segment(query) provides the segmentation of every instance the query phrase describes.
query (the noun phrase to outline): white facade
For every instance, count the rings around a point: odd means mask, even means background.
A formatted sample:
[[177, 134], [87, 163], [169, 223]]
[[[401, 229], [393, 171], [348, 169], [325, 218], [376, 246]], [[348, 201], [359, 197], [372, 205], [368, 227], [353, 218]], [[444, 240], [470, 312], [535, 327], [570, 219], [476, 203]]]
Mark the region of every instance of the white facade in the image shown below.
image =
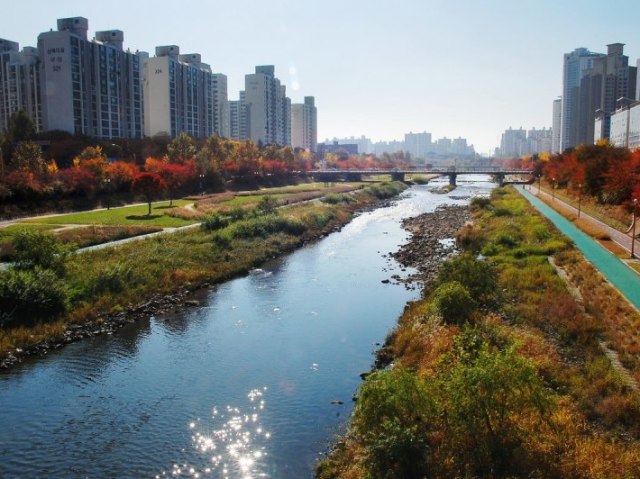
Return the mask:
[[561, 122], [562, 102], [562, 98], [560, 97], [553, 101], [552, 118], [552, 138], [551, 153], [556, 154], [561, 152]]
[[20, 110], [24, 110], [33, 121], [38, 132], [42, 127], [40, 94], [39, 83], [40, 79], [39, 70], [39, 61], [37, 49], [30, 47], [26, 47], [20, 52], [18, 43], [7, 40], [0, 39], [0, 130], [8, 128], [9, 117]]
[[146, 54], [133, 54], [122, 50], [124, 33], [119, 30], [96, 32], [96, 41], [87, 41], [88, 19], [81, 17], [58, 19], [58, 30], [43, 33], [38, 36], [38, 51], [40, 60], [42, 113], [42, 130], [60, 130], [102, 138], [143, 137], [143, 107], [141, 61]]
[[257, 144], [270, 144], [289, 145], [291, 141], [291, 105], [290, 100], [286, 95], [286, 89], [274, 75], [274, 68], [271, 64], [264, 66], [256, 66], [254, 74], [245, 75], [245, 91], [244, 110], [246, 114], [246, 129], [248, 138]]
[[609, 142], [613, 145], [619, 147], [626, 147], [632, 150], [640, 147], [640, 104], [636, 104], [628, 108], [620, 109], [611, 115], [610, 134]]
[[305, 97], [303, 104], [293, 104], [291, 107], [291, 145], [295, 148], [302, 148], [311, 151], [317, 151], [317, 110], [315, 106], [315, 101], [314, 97]]
[[199, 53], [181, 54], [178, 46], [174, 45], [156, 47], [156, 56], [145, 60], [143, 64], [144, 76], [145, 116], [145, 136], [165, 135], [173, 138], [184, 132], [195, 137], [207, 137], [212, 135], [229, 136], [229, 121], [226, 76], [212, 73], [209, 65], [202, 62]]

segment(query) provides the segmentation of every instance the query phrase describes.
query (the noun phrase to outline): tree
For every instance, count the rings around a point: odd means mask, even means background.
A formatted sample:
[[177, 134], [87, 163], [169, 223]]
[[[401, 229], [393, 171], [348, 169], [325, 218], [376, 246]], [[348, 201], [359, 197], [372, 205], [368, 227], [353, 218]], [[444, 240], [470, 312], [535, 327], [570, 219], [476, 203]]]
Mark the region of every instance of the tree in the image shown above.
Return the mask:
[[166, 182], [170, 200], [170, 206], [172, 206], [172, 202], [174, 198], [176, 191], [183, 187], [189, 180], [194, 178], [196, 170], [194, 161], [191, 160], [183, 164], [158, 162], [154, 165], [155, 169], [149, 169], [149, 164], [146, 165], [146, 170], [157, 174]]
[[456, 257], [444, 263], [438, 275], [438, 281], [441, 283], [456, 281], [462, 284], [467, 290], [472, 298], [481, 306], [499, 305], [500, 299], [498, 292], [498, 274], [493, 264], [487, 261], [483, 261], [479, 260], [471, 254], [467, 253]]
[[445, 322], [456, 324], [463, 324], [470, 319], [472, 314], [477, 309], [477, 304], [464, 286], [457, 281], [452, 281], [441, 284], [434, 292], [432, 298], [432, 304]]
[[108, 165], [106, 173], [113, 186], [116, 191], [128, 191], [131, 187], [133, 180], [139, 173], [139, 169], [135, 164], [123, 161], [116, 161]]
[[134, 192], [143, 196], [144, 196], [148, 204], [148, 216], [151, 216], [151, 204], [154, 199], [162, 195], [167, 189], [166, 182], [158, 175], [154, 173], [144, 172], [137, 175], [134, 179], [132, 184], [132, 188]]
[[37, 130], [35, 124], [25, 111], [22, 109], [10, 115], [8, 123], [7, 136], [10, 142], [17, 143], [32, 140], [36, 137]]
[[16, 146], [13, 152], [10, 165], [12, 170], [20, 170], [32, 172], [36, 177], [40, 177], [46, 173], [47, 169], [47, 165], [42, 156], [41, 147], [37, 143], [30, 141], [23, 141]]
[[187, 134], [183, 132], [174, 139], [167, 147], [169, 159], [170, 162], [177, 163], [183, 163], [195, 159], [197, 151], [193, 139]]
[[106, 176], [107, 169], [109, 165], [107, 159], [100, 146], [93, 147], [86, 147], [73, 161], [74, 166], [91, 172], [98, 182], [101, 182]]

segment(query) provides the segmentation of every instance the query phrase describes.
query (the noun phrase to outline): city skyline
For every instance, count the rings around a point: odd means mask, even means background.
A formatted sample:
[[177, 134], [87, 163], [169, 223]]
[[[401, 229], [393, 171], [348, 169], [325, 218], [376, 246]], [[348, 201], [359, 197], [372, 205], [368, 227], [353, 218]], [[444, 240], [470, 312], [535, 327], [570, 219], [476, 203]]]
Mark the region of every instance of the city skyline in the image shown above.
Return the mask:
[[215, 72], [227, 75], [229, 100], [236, 100], [244, 84], [244, 76], [261, 64], [274, 64], [293, 103], [302, 103], [305, 96], [314, 96], [318, 110], [318, 139], [366, 135], [376, 141], [400, 140], [406, 132], [430, 131], [434, 137], [464, 137], [481, 153], [489, 153], [500, 144], [500, 135], [509, 127], [525, 129], [551, 127], [553, 100], [562, 93], [562, 55], [581, 46], [595, 52], [606, 52], [606, 44], [622, 42], [633, 66], [640, 55], [640, 41], [634, 43], [634, 19], [640, 8], [635, 2], [623, 0], [608, 8], [594, 1], [571, 1], [558, 5], [546, 0], [515, 5], [503, 1], [481, 6], [476, 2], [407, 1], [390, 11], [384, 2], [352, 2], [347, 5], [329, 1], [317, 6], [285, 0], [266, 4], [247, 0], [212, 6], [204, 2], [183, 2], [180, 9], [162, 9], [154, 2], [143, 0], [135, 3], [111, 2], [108, 9], [76, 0], [64, 0], [51, 5], [32, 0], [6, 6], [0, 26], [0, 37], [20, 43], [20, 47], [35, 46], [38, 34], [55, 27], [56, 18], [82, 16], [89, 19], [89, 38], [100, 30], [118, 29], [124, 31], [124, 49], [148, 51], [152, 56], [157, 45], [177, 44], [184, 53], [199, 53]]

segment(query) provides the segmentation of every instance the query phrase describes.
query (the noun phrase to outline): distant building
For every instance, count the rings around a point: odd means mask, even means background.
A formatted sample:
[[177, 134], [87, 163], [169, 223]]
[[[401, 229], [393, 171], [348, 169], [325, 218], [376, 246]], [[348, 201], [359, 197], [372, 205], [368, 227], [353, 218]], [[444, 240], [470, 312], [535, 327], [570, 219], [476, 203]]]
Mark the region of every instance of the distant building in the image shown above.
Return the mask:
[[315, 99], [311, 96], [306, 96], [303, 104], [292, 104], [291, 109], [291, 145], [295, 148], [302, 148], [313, 152], [317, 151], [317, 109], [315, 105]]
[[[432, 134], [427, 132], [417, 133], [410, 132], [404, 135], [404, 150], [410, 154], [414, 158], [425, 158], [432, 149]], [[464, 142], [466, 148], [466, 139]]]
[[239, 100], [231, 101], [229, 103], [229, 112], [230, 134], [229, 138], [231, 139], [240, 141], [248, 139], [248, 134], [246, 122], [247, 117], [246, 113], [245, 92], [241, 91], [239, 94]]
[[318, 144], [317, 150], [318, 156], [322, 157], [327, 153], [334, 153], [339, 154], [343, 153], [357, 155], [358, 153], [358, 146], [355, 144], [339, 143], [336, 141], [332, 143], [322, 143]]
[[598, 137], [609, 138], [607, 122], [600, 120], [599, 125], [601, 132], [595, 132], [596, 115], [609, 114], [615, 110], [616, 100], [622, 97], [634, 99], [636, 94], [637, 76], [637, 67], [628, 67], [628, 57], [623, 54], [624, 43], [607, 44], [607, 54], [589, 52], [586, 48], [579, 48], [564, 56], [564, 63], [561, 130], [561, 150], [583, 144], [590, 144]]
[[553, 101], [552, 118], [552, 140], [551, 153], [556, 154], [561, 152], [561, 124], [562, 102], [562, 98], [560, 97]]
[[[358, 148], [358, 152], [361, 154], [370, 154], [375, 152], [374, 150], [373, 143], [370, 139], [364, 136], [356, 137], [352, 136], [348, 138], [334, 138], [332, 141], [345, 144], [356, 144]], [[326, 139], [325, 143], [329, 143], [330, 141]]]
[[640, 103], [636, 102], [629, 103], [622, 106], [614, 113], [610, 117], [610, 136], [609, 140], [612, 145], [619, 147], [625, 147], [633, 150], [640, 147]]
[[114, 138], [123, 137], [140, 138], [143, 134], [143, 102], [141, 64], [146, 54], [123, 52], [124, 32], [117, 30], [96, 32], [95, 41], [87, 40], [88, 20], [82, 17], [62, 18], [57, 21], [58, 30], [41, 33], [38, 38], [38, 52], [40, 60], [40, 91], [42, 106], [42, 130], [60, 130], [102, 138]]
[[246, 115], [246, 127], [248, 138], [256, 143], [267, 144], [291, 145], [291, 101], [286, 95], [286, 89], [275, 76], [275, 70], [273, 64], [264, 66], [256, 66], [254, 74], [245, 75], [245, 90], [244, 111]]
[[196, 137], [207, 137], [213, 135], [224, 136], [228, 115], [228, 105], [226, 95], [226, 76], [213, 74], [209, 65], [201, 61], [201, 55], [196, 53], [188, 54], [180, 54], [179, 46], [173, 45], [156, 47], [156, 56], [144, 60], [145, 89], [145, 132], [146, 136], [165, 135], [173, 138], [183, 132]]
[[0, 39], [0, 131], [8, 128], [9, 117], [22, 109], [32, 119], [38, 131], [42, 129], [40, 87], [39, 59], [37, 49], [32, 47], [26, 47], [19, 51], [19, 44], [5, 39]]

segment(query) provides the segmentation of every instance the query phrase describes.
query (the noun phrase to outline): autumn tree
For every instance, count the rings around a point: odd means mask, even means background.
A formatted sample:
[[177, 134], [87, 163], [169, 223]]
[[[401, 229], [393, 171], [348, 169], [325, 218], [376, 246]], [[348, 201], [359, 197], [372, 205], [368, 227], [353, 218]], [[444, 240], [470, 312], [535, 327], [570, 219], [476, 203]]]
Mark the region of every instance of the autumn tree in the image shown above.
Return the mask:
[[42, 156], [41, 148], [37, 143], [30, 141], [25, 141], [18, 144], [14, 149], [10, 164], [10, 169], [28, 171], [39, 177], [45, 174], [47, 170], [47, 165]]
[[148, 216], [151, 216], [151, 204], [153, 200], [161, 196], [167, 189], [167, 185], [163, 179], [158, 175], [154, 173], [142, 172], [135, 177], [132, 184], [132, 188], [134, 192], [143, 196], [144, 196], [148, 204]]
[[190, 180], [195, 178], [196, 172], [196, 165], [194, 159], [183, 163], [170, 163], [166, 161], [156, 160], [152, 158], [148, 158], [145, 163], [145, 171], [155, 173], [163, 179], [167, 186], [171, 206], [176, 193], [180, 189]]
[[183, 132], [174, 139], [167, 147], [169, 161], [175, 163], [183, 163], [195, 159], [197, 152], [193, 138]]
[[135, 164], [123, 161], [117, 161], [108, 165], [106, 173], [112, 184], [112, 188], [117, 191], [128, 191], [131, 187], [132, 182], [139, 172], [139, 168]]

